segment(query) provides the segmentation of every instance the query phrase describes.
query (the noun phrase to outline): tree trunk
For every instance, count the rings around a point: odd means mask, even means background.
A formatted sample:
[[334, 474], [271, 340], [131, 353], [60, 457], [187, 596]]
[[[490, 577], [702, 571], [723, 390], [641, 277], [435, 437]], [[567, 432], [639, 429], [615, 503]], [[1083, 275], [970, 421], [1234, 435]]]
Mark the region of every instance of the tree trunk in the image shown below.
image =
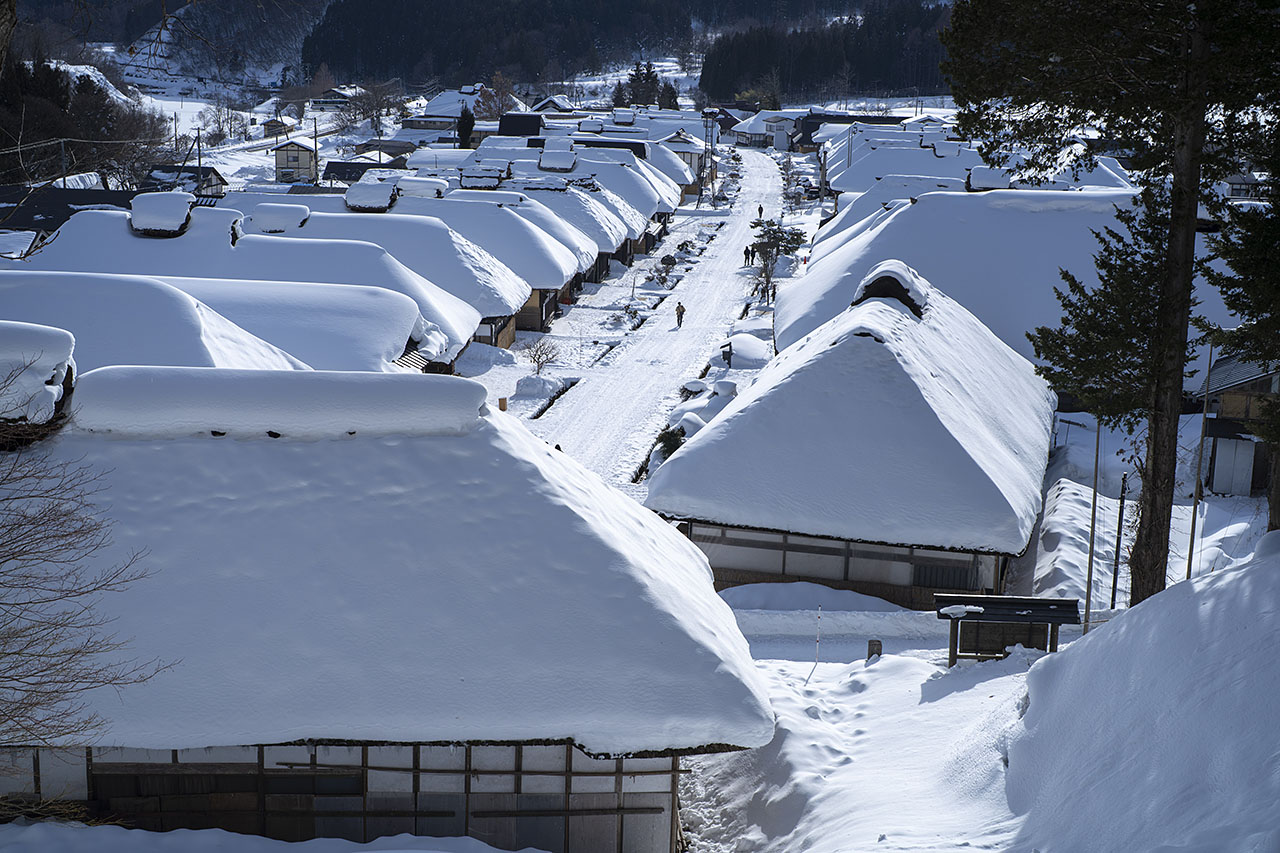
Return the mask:
[[1268, 520], [1268, 531], [1280, 529], [1280, 442], [1273, 442], [1268, 443], [1268, 449], [1270, 456], [1268, 494], [1269, 515]]
[[1171, 190], [1171, 210], [1166, 280], [1158, 311], [1158, 330], [1154, 356], [1157, 366], [1148, 431], [1140, 508], [1140, 522], [1130, 560], [1132, 606], [1165, 589], [1176, 469], [1178, 432], [1195, 267], [1195, 237], [1207, 108], [1207, 36], [1203, 22], [1195, 21], [1186, 38], [1181, 92], [1183, 105], [1173, 123], [1174, 148]]
[[18, 19], [16, 7], [16, 0], [0, 0], [0, 74], [2, 74], [5, 66], [11, 41]]

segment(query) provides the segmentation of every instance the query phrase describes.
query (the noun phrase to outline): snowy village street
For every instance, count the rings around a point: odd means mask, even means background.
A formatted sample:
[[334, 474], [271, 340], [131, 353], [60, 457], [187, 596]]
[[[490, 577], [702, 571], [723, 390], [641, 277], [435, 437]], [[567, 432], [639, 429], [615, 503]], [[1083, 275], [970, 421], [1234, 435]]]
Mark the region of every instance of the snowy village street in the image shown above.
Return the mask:
[[[709, 223], [724, 222], [704, 254], [643, 325], [627, 334], [600, 362], [580, 372], [581, 380], [538, 419], [527, 421], [531, 430], [613, 484], [635, 494], [631, 478], [649, 451], [671, 408], [679, 401], [680, 385], [699, 375], [748, 298], [750, 279], [741, 251], [751, 238], [751, 224], [763, 204], [766, 217], [778, 215], [780, 184], [777, 166], [763, 153], [743, 149], [742, 188], [731, 210], [683, 208], [673, 216], [669, 233], [654, 254], [665, 253]], [[552, 333], [576, 334], [576, 323], [593, 324], [593, 320], [578, 318], [603, 310], [649, 266], [638, 262], [636, 267], [593, 293], [589, 292], [556, 323]], [[682, 328], [676, 328], [675, 303], [682, 302], [687, 310]]]
[[[0, 30], [0, 124], [15, 142], [0, 157], [0, 530], [0, 853], [1280, 853], [1280, 743], [1270, 708], [1280, 699], [1280, 529], [1280, 361], [1270, 336], [1280, 148], [1253, 162], [1279, 82], [1201, 93], [1195, 49], [1280, 69], [1280, 55], [1212, 35], [1270, 7], [1248, 2], [1100, 10], [1115, 43], [1094, 43], [1047, 2], [1011, 18], [997, 2], [818, 3], [793, 20], [787, 4], [654, 3], [641, 14], [597, 0], [504, 5], [310, 0], [267, 11], [246, 0], [104, 3], [93, 35], [69, 36], [84, 3], [9, 3]], [[1233, 154], [1203, 106], [1150, 104], [1151, 124], [1121, 114], [1133, 98], [1107, 95], [1112, 52], [1148, 93], [1191, 91], [1249, 139]], [[1045, 39], [1055, 42], [1015, 80], [996, 71]], [[1076, 79], [1069, 104], [1019, 81]], [[1280, 16], [1259, 32], [1280, 47]], [[1182, 332], [1190, 361], [1173, 371]]]

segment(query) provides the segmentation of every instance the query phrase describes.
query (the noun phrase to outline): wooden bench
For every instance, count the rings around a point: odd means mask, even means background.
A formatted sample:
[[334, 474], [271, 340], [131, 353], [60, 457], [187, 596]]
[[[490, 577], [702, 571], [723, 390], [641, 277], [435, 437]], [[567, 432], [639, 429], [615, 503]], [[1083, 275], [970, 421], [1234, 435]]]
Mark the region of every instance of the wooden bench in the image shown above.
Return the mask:
[[1058, 649], [1059, 626], [1063, 624], [1080, 624], [1078, 599], [1026, 597], [936, 593], [934, 599], [937, 618], [950, 620], [948, 666], [954, 666], [959, 659], [989, 660], [1007, 657], [1006, 648], [1016, 644], [1052, 652]]

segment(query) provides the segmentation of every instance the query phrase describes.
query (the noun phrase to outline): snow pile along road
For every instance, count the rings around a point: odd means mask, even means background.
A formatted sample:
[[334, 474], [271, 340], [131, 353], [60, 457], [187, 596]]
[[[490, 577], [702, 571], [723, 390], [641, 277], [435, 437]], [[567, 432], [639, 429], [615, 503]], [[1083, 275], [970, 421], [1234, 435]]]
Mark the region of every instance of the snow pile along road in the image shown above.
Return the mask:
[[1007, 787], [1010, 807], [1026, 818], [1014, 850], [1087, 850], [1272, 851], [1280, 849], [1280, 747], [1273, 711], [1280, 682], [1280, 532], [1264, 537], [1250, 563], [1171, 587], [1059, 653], [1039, 661], [1028, 676], [1029, 706], [1011, 736]]

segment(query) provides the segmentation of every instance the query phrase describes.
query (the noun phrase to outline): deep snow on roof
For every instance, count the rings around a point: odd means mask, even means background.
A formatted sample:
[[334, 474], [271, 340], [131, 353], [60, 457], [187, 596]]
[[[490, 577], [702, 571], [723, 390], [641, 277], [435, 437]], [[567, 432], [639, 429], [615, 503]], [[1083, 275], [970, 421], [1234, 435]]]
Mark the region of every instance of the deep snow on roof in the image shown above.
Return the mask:
[[682, 191], [679, 185], [645, 160], [637, 157], [630, 151], [623, 149], [578, 146], [579, 161], [612, 162], [619, 163], [634, 170], [636, 174], [644, 177], [658, 195], [660, 200], [658, 212], [672, 213], [682, 202]]
[[579, 272], [585, 272], [593, 266], [600, 249], [594, 240], [580, 229], [565, 220], [536, 199], [522, 192], [504, 189], [489, 190], [458, 189], [448, 193], [446, 197], [500, 204], [512, 210], [549, 234], [572, 252], [576, 256]]
[[1062, 284], [1058, 269], [1066, 268], [1085, 281], [1094, 277], [1093, 255], [1099, 247], [1091, 231], [1116, 226], [1115, 204], [1129, 204], [1129, 192], [1097, 192], [997, 190], [983, 193], [930, 193], [919, 196], [914, 204], [902, 205], [866, 229], [849, 228], [841, 246], [822, 245], [826, 255], [809, 263], [805, 274], [779, 293], [775, 318], [775, 341], [784, 350], [850, 305], [854, 291], [872, 266], [888, 258], [900, 258], [930, 281], [945, 282], [945, 290], [989, 327], [1001, 340], [1030, 359], [1035, 353], [1024, 335], [1037, 326], [1055, 324], [1062, 312], [1052, 289]]
[[[663, 207], [662, 197], [647, 176], [634, 167], [616, 161], [592, 159], [580, 155], [572, 172], [563, 173], [564, 177], [575, 180], [585, 178], [593, 179], [638, 212], [646, 222]], [[513, 159], [510, 164], [514, 176], [521, 178], [537, 178], [547, 174], [539, 169], [536, 160]]]
[[168, 232], [175, 233], [186, 227], [195, 196], [186, 192], [152, 192], [135, 195], [130, 203], [130, 220], [133, 227], [141, 231]]
[[402, 355], [409, 340], [421, 337], [420, 316], [416, 305], [409, 297], [383, 288], [317, 283], [174, 277], [165, 276], [161, 280], [195, 297], [249, 332], [289, 352], [317, 370], [373, 371], [378, 372], [399, 370], [390, 362]]
[[440, 199], [409, 197], [398, 200], [396, 213], [433, 216], [492, 254], [535, 289], [559, 289], [578, 272], [578, 260], [572, 251], [546, 232], [512, 210], [496, 203], [445, 197]]
[[856, 226], [868, 217], [881, 212], [894, 201], [914, 199], [927, 192], [948, 191], [966, 191], [964, 178], [933, 177], [910, 175], [885, 175], [862, 193], [847, 193], [840, 196], [840, 208], [836, 215], [826, 222], [813, 237], [813, 250], [808, 258], [811, 265], [840, 242], [831, 243], [832, 238], [843, 233], [846, 229]]
[[306, 240], [251, 234], [232, 243], [232, 230], [243, 215], [237, 209], [193, 208], [189, 227], [181, 236], [162, 238], [135, 235], [127, 225], [128, 214], [114, 211], [81, 211], [59, 229], [57, 239], [26, 261], [0, 261], [0, 268], [113, 272], [146, 275], [200, 276], [254, 280], [308, 281], [379, 286], [412, 297], [428, 326], [420, 348], [428, 358], [449, 362], [468, 343], [481, 317], [475, 309], [411, 270], [375, 244], [345, 239]]
[[75, 344], [74, 336], [67, 330], [40, 324], [0, 319], [0, 420], [26, 420], [33, 423], [46, 421], [53, 416], [55, 408], [63, 393], [62, 383], [68, 367], [74, 365], [72, 356]]
[[164, 365], [275, 370], [305, 370], [309, 366], [284, 351], [240, 327], [193, 297], [154, 278], [93, 273], [0, 271], [0, 317], [62, 328], [74, 335], [77, 368], [85, 372], [104, 365]]
[[859, 145], [856, 136], [851, 158], [846, 164], [846, 154], [843, 150], [829, 157], [830, 185], [833, 190], [860, 192], [872, 186], [877, 179], [887, 175], [921, 175], [965, 179], [969, 168], [984, 165], [977, 151], [967, 148], [957, 148], [951, 153], [941, 154], [930, 147], [918, 147], [918, 143], [912, 143], [908, 148], [886, 143], [870, 142]]
[[526, 302], [531, 291], [529, 284], [489, 252], [453, 229], [436, 216], [405, 213], [410, 206], [403, 197], [390, 212], [378, 214], [311, 212], [301, 224], [289, 227], [290, 218], [274, 214], [279, 205], [268, 203], [255, 205], [241, 225], [250, 234], [266, 226], [285, 237], [362, 240], [379, 245], [407, 267], [473, 307], [484, 317], [512, 315]]
[[764, 134], [767, 130], [767, 123], [784, 119], [792, 122], [809, 113], [809, 109], [785, 109], [781, 110], [762, 110], [733, 126], [730, 132], [750, 134]]
[[594, 241], [600, 252], [612, 253], [627, 239], [628, 229], [620, 217], [595, 195], [575, 186], [568, 186], [563, 180], [553, 183], [533, 181], [526, 184], [514, 182], [511, 186], [541, 203], [567, 222], [580, 230]]
[[[384, 374], [239, 374], [217, 371], [114, 368], [83, 375], [73, 425], [48, 444], [56, 459], [88, 457], [102, 467], [115, 543], [94, 558], [106, 565], [141, 547], [154, 574], [101, 605], [138, 658], [160, 657], [177, 663], [145, 684], [88, 694], [89, 709], [104, 717], [103, 745], [170, 748], [279, 742], [310, 738], [428, 741], [572, 739], [590, 751], [613, 754], [721, 744], [753, 746], [768, 742], [774, 730], [764, 688], [728, 607], [715, 595], [705, 559], [683, 536], [503, 414], [487, 410], [483, 385], [454, 377]], [[113, 429], [109, 434], [88, 433], [84, 425]]]
[[646, 505], [667, 515], [856, 540], [1017, 554], [1026, 547], [1038, 514], [1055, 398], [1028, 362], [1003, 344], [971, 314], [901, 262], [890, 261], [871, 269], [853, 298], [876, 293], [885, 280], [899, 284], [923, 316], [892, 296], [866, 298], [776, 357], [746, 389], [651, 476]]

